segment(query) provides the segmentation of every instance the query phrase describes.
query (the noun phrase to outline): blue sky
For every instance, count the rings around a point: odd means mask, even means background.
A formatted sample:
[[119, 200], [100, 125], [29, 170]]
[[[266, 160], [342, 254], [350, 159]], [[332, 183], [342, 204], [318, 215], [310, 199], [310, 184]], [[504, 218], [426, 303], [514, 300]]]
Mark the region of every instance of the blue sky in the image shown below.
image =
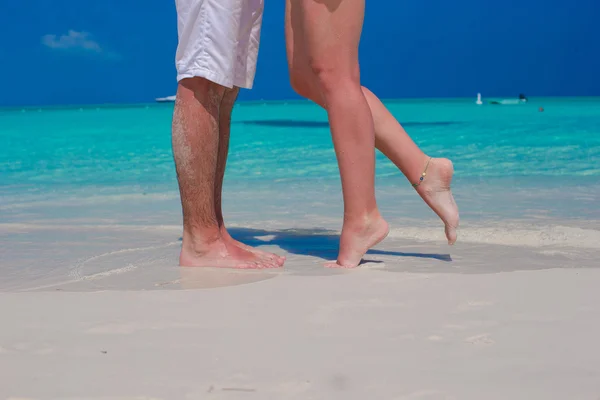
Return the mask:
[[[384, 98], [427, 97], [471, 97], [480, 91], [489, 96], [517, 96], [521, 91], [531, 96], [564, 95], [600, 95], [600, 0], [506, 0], [502, 1], [466, 0], [455, 2], [444, 0], [399, 1], [395, 0], [367, 0], [367, 12], [361, 47], [362, 82]], [[175, 90], [174, 52], [177, 40], [175, 6], [172, 0], [0, 0], [0, 106], [96, 103], [126, 103], [151, 102], [156, 97], [173, 94]], [[258, 71], [254, 90], [242, 92], [244, 100], [268, 100], [294, 98], [287, 76], [283, 32], [283, 0], [266, 0], [266, 6]]]

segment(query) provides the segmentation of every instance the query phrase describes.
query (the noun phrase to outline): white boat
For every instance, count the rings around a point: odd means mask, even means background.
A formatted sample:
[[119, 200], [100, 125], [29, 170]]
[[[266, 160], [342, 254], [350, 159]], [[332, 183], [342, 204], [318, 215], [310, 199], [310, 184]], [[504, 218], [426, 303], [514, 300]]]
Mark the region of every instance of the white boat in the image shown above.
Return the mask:
[[520, 94], [518, 99], [504, 99], [500, 100], [490, 101], [490, 104], [501, 105], [516, 105], [526, 103], [528, 102], [528, 98], [523, 94]]
[[481, 93], [478, 93], [477, 95], [477, 99], [476, 103], [477, 105], [481, 105], [483, 104], [482, 99]]
[[174, 102], [176, 100], [176, 96], [174, 94], [173, 96], [169, 96], [160, 98], [156, 98], [155, 101], [158, 102]]

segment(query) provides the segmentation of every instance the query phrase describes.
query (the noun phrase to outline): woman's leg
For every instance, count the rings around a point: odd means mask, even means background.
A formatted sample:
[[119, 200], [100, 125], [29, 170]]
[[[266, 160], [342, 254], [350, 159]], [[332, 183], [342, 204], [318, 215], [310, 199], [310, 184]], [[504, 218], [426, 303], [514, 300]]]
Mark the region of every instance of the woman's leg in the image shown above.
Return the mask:
[[[375, 134], [375, 145], [384, 154], [398, 167], [411, 183], [418, 182], [430, 159], [414, 142], [394, 117], [374, 94], [366, 88], [362, 87], [363, 93], [368, 103], [373, 117]], [[311, 100], [325, 108], [326, 104], [318, 84], [316, 76], [310, 66], [310, 59], [304, 37], [300, 32], [298, 10], [294, 9], [293, 0], [287, 0], [285, 22], [286, 46], [291, 84], [298, 94]], [[458, 209], [452, 195], [450, 188], [453, 172], [453, 167], [451, 161], [446, 159], [432, 159], [429, 165], [426, 178], [416, 190], [419, 194], [432, 209], [444, 222], [446, 234], [449, 243], [453, 244], [456, 240], [456, 231], [459, 221]]]
[[308, 65], [315, 77], [315, 84], [322, 96], [328, 113], [333, 141], [341, 176], [344, 205], [344, 219], [337, 265], [345, 267], [356, 267], [368, 249], [386, 237], [389, 227], [381, 217], [377, 208], [374, 190], [375, 143], [373, 122], [370, 110], [361, 88], [358, 60], [358, 46], [360, 38], [364, 13], [364, 0], [291, 0], [290, 14], [295, 23], [295, 28], [305, 41], [308, 58]]

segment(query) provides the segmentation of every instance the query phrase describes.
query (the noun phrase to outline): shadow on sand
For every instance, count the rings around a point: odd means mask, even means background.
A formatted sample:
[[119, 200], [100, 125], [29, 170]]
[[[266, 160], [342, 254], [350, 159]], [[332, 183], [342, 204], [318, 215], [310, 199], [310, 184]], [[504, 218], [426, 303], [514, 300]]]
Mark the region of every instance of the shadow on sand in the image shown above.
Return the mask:
[[[339, 236], [336, 232], [320, 228], [304, 229], [266, 230], [246, 228], [230, 228], [229, 231], [234, 238], [250, 246], [272, 245], [277, 246], [286, 251], [292, 254], [317, 257], [326, 260], [333, 260], [337, 257], [337, 253], [339, 245]], [[447, 262], [452, 262], [452, 257], [448, 254], [424, 253], [411, 253], [396, 251], [391, 251], [372, 249], [366, 255], [380, 255], [385, 256], [408, 257], [437, 260]], [[369, 260], [367, 256], [363, 262], [379, 262], [381, 261]]]

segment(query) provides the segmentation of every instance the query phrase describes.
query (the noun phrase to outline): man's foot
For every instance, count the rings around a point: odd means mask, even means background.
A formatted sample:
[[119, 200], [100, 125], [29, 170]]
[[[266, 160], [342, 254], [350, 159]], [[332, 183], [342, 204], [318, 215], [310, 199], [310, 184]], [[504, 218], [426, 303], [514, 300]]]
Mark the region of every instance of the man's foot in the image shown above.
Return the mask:
[[237, 246], [243, 250], [248, 251], [253, 253], [260, 258], [271, 262], [275, 262], [280, 268], [284, 263], [287, 258], [268, 252], [264, 251], [254, 248], [234, 239], [225, 228], [223, 224], [221, 231], [221, 236], [224, 242], [229, 246]]
[[365, 253], [372, 247], [384, 240], [389, 233], [389, 227], [386, 221], [377, 212], [376, 216], [368, 218], [363, 222], [354, 226], [344, 226], [340, 240], [340, 249], [337, 262], [326, 263], [325, 266], [331, 268], [354, 268], [359, 265]]
[[451, 191], [450, 187], [454, 171], [452, 162], [448, 159], [442, 158], [433, 158], [430, 162], [426, 175], [420, 186], [416, 188], [418, 193], [428, 205], [442, 220], [445, 226], [445, 234], [450, 245], [454, 244], [457, 239], [457, 234], [456, 230], [459, 224], [459, 212]]
[[238, 269], [255, 269], [278, 268], [283, 265], [277, 261], [262, 258], [250, 251], [245, 250], [233, 245], [229, 245], [223, 240], [220, 237], [217, 241], [204, 245], [201, 251], [197, 251], [185, 243], [182, 247], [179, 262], [180, 266], [191, 267], [235, 268]]

